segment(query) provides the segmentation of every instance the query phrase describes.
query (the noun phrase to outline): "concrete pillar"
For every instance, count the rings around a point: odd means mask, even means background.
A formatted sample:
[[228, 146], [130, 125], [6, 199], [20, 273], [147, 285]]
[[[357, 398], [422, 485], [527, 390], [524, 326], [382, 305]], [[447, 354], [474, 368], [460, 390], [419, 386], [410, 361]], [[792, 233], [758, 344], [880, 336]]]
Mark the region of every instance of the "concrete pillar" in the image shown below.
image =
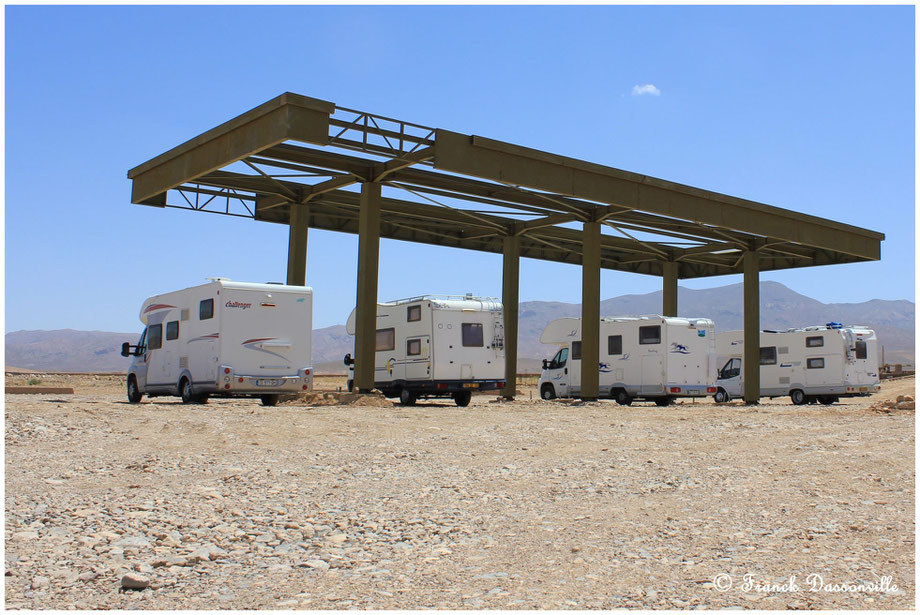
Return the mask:
[[599, 393], [599, 366], [600, 270], [601, 224], [597, 222], [585, 222], [583, 228], [582, 293], [581, 346], [581, 390], [580, 395], [583, 400], [597, 400]]
[[503, 238], [503, 265], [502, 294], [504, 329], [505, 374], [506, 385], [501, 396], [512, 401], [516, 392], [518, 341], [519, 272], [520, 256], [520, 236], [508, 236]]
[[663, 282], [663, 296], [662, 315], [676, 317], [678, 314], [678, 263], [674, 261], [665, 261], [662, 266]]
[[744, 378], [744, 401], [748, 404], [759, 404], [760, 392], [760, 325], [759, 302], [759, 257], [756, 251], [751, 250], [744, 253], [743, 260], [743, 295], [744, 314], [743, 318], [744, 332], [743, 374]]
[[290, 208], [287, 277], [287, 285], [305, 285], [309, 219], [309, 205], [298, 205], [291, 203]]
[[379, 248], [381, 184], [366, 181], [362, 186], [359, 217], [359, 242], [355, 333], [355, 376], [354, 389], [359, 392], [369, 392], [374, 388], [375, 376], [376, 323]]

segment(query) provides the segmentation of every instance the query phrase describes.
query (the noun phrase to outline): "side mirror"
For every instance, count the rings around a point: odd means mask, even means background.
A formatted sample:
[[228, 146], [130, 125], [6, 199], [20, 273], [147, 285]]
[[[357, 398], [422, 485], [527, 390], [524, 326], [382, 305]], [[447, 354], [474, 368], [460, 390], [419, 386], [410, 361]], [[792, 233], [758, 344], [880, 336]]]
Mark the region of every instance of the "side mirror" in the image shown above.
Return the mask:
[[548, 368], [549, 362], [548, 360], [544, 359], [543, 359], [542, 363], [542, 367], [544, 370]]
[[343, 360], [343, 361], [346, 366], [350, 366], [354, 363], [354, 359], [352, 358], [350, 353], [346, 354]]
[[121, 347], [121, 356], [126, 357], [130, 356], [130, 346], [129, 342], [124, 342]]

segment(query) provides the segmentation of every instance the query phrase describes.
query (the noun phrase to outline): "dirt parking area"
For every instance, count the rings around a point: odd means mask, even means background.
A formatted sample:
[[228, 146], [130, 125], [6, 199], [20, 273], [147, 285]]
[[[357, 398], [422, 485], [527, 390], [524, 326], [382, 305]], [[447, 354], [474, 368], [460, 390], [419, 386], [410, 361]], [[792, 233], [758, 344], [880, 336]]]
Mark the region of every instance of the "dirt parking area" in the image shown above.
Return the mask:
[[[914, 378], [886, 382], [877, 396], [826, 406], [792, 406], [787, 398], [755, 406], [685, 402], [669, 407], [539, 400], [531, 379], [513, 404], [478, 395], [467, 409], [437, 401], [406, 408], [389, 402], [263, 407], [252, 400], [212, 400], [204, 405], [184, 405], [168, 397], [128, 405], [118, 376], [60, 376], [76, 395], [7, 395], [5, 410], [6, 608], [289, 609], [348, 608], [822, 608], [911, 609], [914, 605], [914, 411], [877, 412], [869, 405], [901, 394], [914, 395]], [[54, 386], [57, 376], [8, 375], [7, 385], [32, 378]], [[119, 591], [128, 572], [144, 590]], [[332, 391], [345, 380], [330, 378], [317, 385]]]

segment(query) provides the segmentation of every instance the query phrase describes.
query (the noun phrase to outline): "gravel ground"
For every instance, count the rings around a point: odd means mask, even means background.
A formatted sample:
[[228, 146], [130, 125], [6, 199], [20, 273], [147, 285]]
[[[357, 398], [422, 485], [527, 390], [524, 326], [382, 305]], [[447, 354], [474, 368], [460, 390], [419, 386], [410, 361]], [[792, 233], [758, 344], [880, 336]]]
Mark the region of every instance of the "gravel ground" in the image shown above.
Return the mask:
[[[44, 375], [43, 385], [66, 381], [77, 390], [74, 396], [7, 395], [5, 411], [6, 608], [295, 608], [783, 608], [912, 608], [914, 604], [914, 411], [875, 412], [869, 404], [915, 391], [913, 378], [885, 383], [877, 396], [830, 406], [792, 406], [787, 399], [758, 405], [686, 403], [668, 407], [538, 400], [530, 381], [514, 404], [481, 395], [466, 409], [437, 401], [407, 408], [374, 400], [372, 404], [261, 407], [256, 401], [211, 400], [207, 405], [186, 405], [164, 398], [134, 406], [126, 403], [119, 378]], [[864, 591], [827, 591], [829, 584], [860, 584]], [[814, 592], [805, 577], [820, 574], [826, 589]], [[135, 584], [147, 589], [119, 591], [128, 573]]]

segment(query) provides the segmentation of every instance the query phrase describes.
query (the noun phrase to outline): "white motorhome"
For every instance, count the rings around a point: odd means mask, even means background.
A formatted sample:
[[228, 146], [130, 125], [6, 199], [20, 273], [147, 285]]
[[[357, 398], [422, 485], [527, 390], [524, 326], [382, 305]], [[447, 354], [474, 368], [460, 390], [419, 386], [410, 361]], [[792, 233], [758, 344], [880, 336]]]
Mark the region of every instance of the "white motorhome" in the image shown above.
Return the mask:
[[[439, 397], [452, 397], [458, 406], [468, 406], [473, 391], [501, 390], [505, 386], [504, 373], [505, 368], [503, 316], [501, 303], [497, 299], [468, 296], [422, 296], [378, 304], [376, 322], [375, 387], [388, 397], [399, 397], [403, 405], [413, 405], [418, 398]], [[345, 364], [350, 366], [347, 389], [352, 390], [354, 378], [354, 360], [349, 353], [345, 358]], [[355, 334], [355, 310], [348, 317], [346, 328], [350, 336]]]
[[[635, 399], [653, 400], [659, 406], [667, 406], [677, 397], [700, 397], [715, 393], [716, 362], [714, 324], [710, 319], [651, 316], [601, 318], [600, 325], [599, 365], [599, 395], [613, 397], [620, 405], [628, 405]], [[581, 391], [581, 318], [561, 318], [549, 322], [539, 341], [561, 347], [552, 359], [543, 361], [543, 370], [538, 384], [541, 397], [548, 399], [559, 397], [576, 397]]]
[[209, 396], [260, 397], [264, 405], [274, 405], [282, 394], [294, 394], [312, 390], [313, 372], [311, 365], [312, 313], [312, 291], [310, 287], [236, 282], [221, 278], [213, 278], [207, 284], [151, 297], [144, 302], [140, 312], [140, 320], [146, 326], [136, 345], [123, 343], [121, 355], [133, 357], [127, 376], [127, 392], [130, 403], [138, 403], [143, 395], [154, 396], [170, 395], [181, 396], [184, 403], [204, 403]]
[[[859, 326], [844, 326], [838, 323], [828, 323], [827, 325], [777, 331], [764, 330], [760, 334], [760, 396], [772, 398], [789, 395], [795, 405], [815, 403], [833, 404], [841, 397], [866, 396], [879, 390], [877, 339], [874, 330]], [[717, 335], [717, 346], [719, 371], [715, 399], [718, 403], [743, 395], [743, 331], [729, 331]]]

